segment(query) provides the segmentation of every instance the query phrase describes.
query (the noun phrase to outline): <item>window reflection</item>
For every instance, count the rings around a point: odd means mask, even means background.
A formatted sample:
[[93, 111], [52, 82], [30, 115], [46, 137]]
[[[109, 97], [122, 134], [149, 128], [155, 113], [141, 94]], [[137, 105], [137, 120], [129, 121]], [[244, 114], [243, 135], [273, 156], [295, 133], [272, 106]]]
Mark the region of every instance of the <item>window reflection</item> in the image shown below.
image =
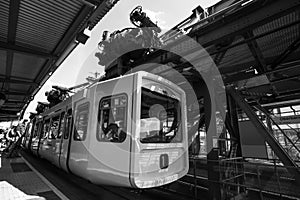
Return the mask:
[[126, 123], [126, 115], [127, 103], [127, 99], [126, 95], [115, 95], [117, 96], [112, 96], [103, 98], [100, 102], [99, 111], [99, 121], [98, 132], [97, 136], [98, 140], [102, 141], [119, 142], [123, 142], [126, 138], [126, 128], [127, 130]]
[[181, 136], [179, 131], [180, 123], [180, 106], [179, 101], [170, 94], [161, 86], [156, 90], [157, 86], [153, 85], [148, 88], [142, 88], [141, 104], [141, 108], [140, 135], [140, 141], [143, 143], [158, 143], [181, 142]]
[[74, 139], [74, 140], [79, 141], [84, 141], [86, 137], [87, 133], [88, 123], [89, 105], [90, 104], [83, 104], [85, 105], [80, 105], [78, 108], [75, 122]]

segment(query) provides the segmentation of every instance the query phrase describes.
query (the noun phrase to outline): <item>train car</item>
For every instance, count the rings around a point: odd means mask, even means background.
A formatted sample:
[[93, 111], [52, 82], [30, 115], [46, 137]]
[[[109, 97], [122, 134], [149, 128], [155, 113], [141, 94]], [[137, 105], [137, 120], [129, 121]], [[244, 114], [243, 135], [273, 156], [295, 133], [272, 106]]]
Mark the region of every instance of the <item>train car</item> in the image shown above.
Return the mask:
[[34, 154], [46, 159], [66, 171], [87, 179], [93, 183], [135, 188], [148, 188], [160, 186], [174, 181], [185, 175], [189, 169], [188, 154], [186, 107], [186, 99], [184, 91], [174, 84], [164, 78], [145, 72], [138, 72], [97, 83], [82, 90], [36, 117], [30, 136], [26, 137], [27, 146]]

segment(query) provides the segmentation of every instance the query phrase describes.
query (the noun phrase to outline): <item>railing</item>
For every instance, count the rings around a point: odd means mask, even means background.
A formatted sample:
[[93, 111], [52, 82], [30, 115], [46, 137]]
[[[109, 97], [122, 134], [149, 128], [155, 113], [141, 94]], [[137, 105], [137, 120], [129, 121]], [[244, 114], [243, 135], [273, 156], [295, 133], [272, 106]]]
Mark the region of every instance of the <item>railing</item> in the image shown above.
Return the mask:
[[244, 170], [243, 162], [243, 158], [241, 157], [236, 157], [234, 158], [222, 159], [218, 162], [219, 170], [220, 183], [222, 187], [221, 186], [224, 200], [225, 199], [229, 199], [239, 195], [245, 192], [245, 186], [243, 185], [245, 177]]
[[[235, 174], [229, 177], [223, 178], [220, 181], [223, 186], [224, 193], [229, 197], [229, 195], [236, 195], [240, 193], [240, 192], [236, 190], [232, 190], [232, 188], [241, 188], [246, 190], [249, 196], [254, 195], [258, 195], [254, 198], [260, 197], [258, 198], [262, 200], [267, 196], [276, 196], [282, 198], [300, 198], [300, 186], [296, 184], [295, 180], [289, 172], [287, 168], [291, 168], [289, 167], [283, 166], [276, 160], [271, 161], [271, 160], [265, 162], [261, 161], [256, 163], [252, 162], [247, 162], [240, 160], [239, 162], [227, 161], [220, 161], [221, 166], [227, 163], [232, 163], [236, 165], [239, 165], [241, 170], [237, 170]], [[237, 182], [236, 179], [240, 179], [242, 176], [244, 179], [243, 183], [242, 181]], [[224, 171], [220, 170], [220, 174], [224, 174]], [[295, 168], [298, 170], [300, 168]]]
[[[293, 160], [299, 160], [300, 158], [300, 143], [299, 138], [297, 139], [293, 140], [293, 138], [290, 138], [280, 126], [280, 125], [277, 124], [273, 118], [273, 115], [265, 110], [259, 103], [256, 107], [256, 109], [260, 111], [266, 116], [267, 124], [269, 123], [268, 127], [273, 133], [274, 137], [279, 143], [286, 151]], [[282, 136], [284, 141], [287, 144], [282, 144], [279, 139], [279, 137], [275, 137], [275, 132], [273, 128], [274, 127], [275, 127], [279, 130], [277, 130], [281, 136]], [[287, 124], [288, 128], [289, 126], [291, 131], [292, 131], [299, 137], [300, 133], [298, 131]]]
[[[190, 159], [190, 167], [189, 174], [181, 181], [190, 186], [190, 193], [193, 197], [193, 199], [199, 199], [203, 198], [204, 189], [207, 188], [210, 182], [214, 182], [220, 184], [222, 192], [222, 199], [233, 199], [238, 196], [247, 196], [248, 199], [257, 199], [264, 200], [269, 198], [292, 199], [300, 198], [300, 186], [296, 184], [295, 180], [289, 172], [288, 167], [284, 166], [279, 160], [274, 159], [270, 160], [254, 159], [245, 159], [240, 157], [227, 159], [221, 159], [218, 161], [211, 161], [216, 163], [215, 164], [214, 170], [217, 170], [219, 174], [219, 180], [217, 181], [208, 180], [207, 175], [207, 171], [204, 173], [207, 168], [207, 160], [193, 155]], [[295, 169], [299, 171], [299, 168]]]

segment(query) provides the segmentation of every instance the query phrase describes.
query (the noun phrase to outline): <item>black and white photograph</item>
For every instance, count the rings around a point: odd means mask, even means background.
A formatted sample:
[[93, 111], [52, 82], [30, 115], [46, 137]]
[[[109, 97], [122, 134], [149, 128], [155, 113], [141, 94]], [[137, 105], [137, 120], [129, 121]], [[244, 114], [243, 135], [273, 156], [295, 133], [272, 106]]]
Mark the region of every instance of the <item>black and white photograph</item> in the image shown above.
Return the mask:
[[0, 0], [0, 200], [300, 200], [300, 0], [91, 0]]

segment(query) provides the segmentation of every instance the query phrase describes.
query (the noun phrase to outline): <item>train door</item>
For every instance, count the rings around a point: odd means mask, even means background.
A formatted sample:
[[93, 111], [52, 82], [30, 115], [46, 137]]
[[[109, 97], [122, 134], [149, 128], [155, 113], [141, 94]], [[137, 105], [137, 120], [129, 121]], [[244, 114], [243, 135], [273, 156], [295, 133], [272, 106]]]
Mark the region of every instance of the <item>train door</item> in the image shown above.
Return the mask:
[[24, 147], [25, 147], [26, 141], [26, 140], [27, 139], [29, 134], [28, 130], [29, 132], [29, 128], [31, 125], [30, 121], [26, 126], [24, 136], [22, 139], [21, 145]]
[[70, 169], [73, 173], [83, 177], [85, 177], [86, 174], [85, 174], [88, 162], [89, 137], [88, 132], [88, 128], [90, 104], [88, 101], [84, 100], [75, 103], [75, 110], [73, 131], [70, 139], [71, 143], [69, 155], [69, 161], [68, 159]]
[[34, 127], [34, 129], [32, 135], [31, 142], [29, 143], [30, 149], [35, 155], [38, 155], [39, 141], [40, 136], [42, 131], [42, 121], [38, 120], [40, 121], [37, 121]]
[[59, 123], [56, 137], [54, 142], [54, 146], [52, 154], [53, 162], [56, 166], [60, 167], [59, 160], [60, 160], [61, 150], [63, 134], [65, 127], [65, 111], [63, 111], [60, 115]]
[[39, 146], [39, 152], [38, 152], [40, 156], [50, 161], [49, 152], [50, 151], [49, 148], [53, 148], [52, 147], [50, 143], [48, 145], [48, 141], [47, 139], [49, 135], [50, 129], [50, 124], [51, 120], [52, 119], [48, 118], [46, 119], [45, 119], [43, 124], [40, 137]]
[[65, 120], [65, 128], [62, 135], [62, 140], [60, 153], [59, 162], [60, 167], [66, 171], [68, 171], [68, 154], [70, 141], [70, 137], [72, 129], [73, 120], [72, 113], [72, 108], [68, 108], [66, 113]]
[[56, 115], [52, 117], [49, 129], [49, 133], [46, 139], [46, 145], [48, 145], [47, 152], [47, 156], [50, 162], [54, 163], [55, 165], [56, 158], [55, 160], [54, 154], [56, 151], [56, 142], [58, 134], [59, 129], [60, 115]]
[[31, 146], [32, 139], [34, 134], [37, 130], [37, 124], [38, 122], [36, 118], [32, 120], [31, 121], [31, 130], [29, 130], [29, 134], [27, 138], [26, 137], [25, 148], [30, 150]]
[[93, 120], [90, 121], [96, 126], [92, 130], [95, 136], [95, 132], [97, 137], [91, 139], [89, 163], [88, 169], [90, 182], [91, 181], [97, 184], [108, 184], [118, 186], [130, 186], [129, 179], [130, 159], [131, 129], [132, 118], [131, 111], [134, 100], [133, 98], [134, 86], [134, 76], [130, 75], [119, 79], [99, 84], [97, 87], [95, 95], [95, 108], [92, 116]]
[[22, 141], [22, 145], [24, 148], [28, 148], [28, 143], [30, 138], [33, 125], [33, 122], [31, 121], [26, 125], [25, 134]]

